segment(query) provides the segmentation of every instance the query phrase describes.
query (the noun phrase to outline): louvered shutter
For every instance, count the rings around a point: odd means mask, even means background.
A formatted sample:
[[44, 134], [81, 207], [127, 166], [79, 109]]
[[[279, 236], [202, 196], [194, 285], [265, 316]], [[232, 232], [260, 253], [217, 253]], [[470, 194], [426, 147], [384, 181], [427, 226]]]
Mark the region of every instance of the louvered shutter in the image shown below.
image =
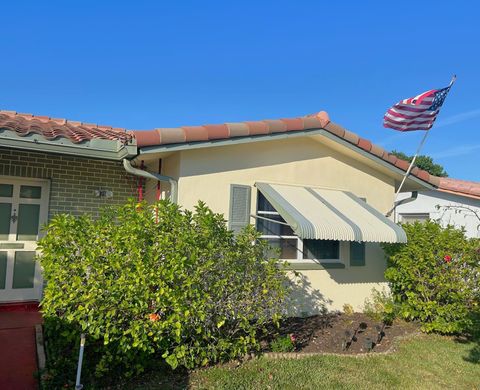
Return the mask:
[[365, 243], [363, 242], [350, 242], [350, 266], [364, 266], [365, 264]]
[[244, 227], [248, 225], [250, 221], [251, 197], [251, 187], [243, 185], [231, 184], [230, 191], [230, 199], [229, 222], [229, 229], [237, 233]]

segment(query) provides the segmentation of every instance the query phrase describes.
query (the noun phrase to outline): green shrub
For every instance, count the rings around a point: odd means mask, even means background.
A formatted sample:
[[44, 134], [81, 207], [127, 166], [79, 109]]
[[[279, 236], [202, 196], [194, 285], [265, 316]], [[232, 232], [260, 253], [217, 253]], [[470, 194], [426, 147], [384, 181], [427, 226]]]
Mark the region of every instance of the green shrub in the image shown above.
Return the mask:
[[364, 305], [363, 312], [370, 318], [375, 321], [383, 322], [387, 325], [391, 325], [392, 323], [398, 315], [400, 309], [400, 305], [394, 300], [391, 294], [384, 290], [380, 291], [375, 289], [372, 289], [371, 297], [366, 299]]
[[430, 221], [422, 223], [406, 224], [402, 226], [407, 234], [408, 244], [385, 244], [384, 248], [387, 254], [389, 265], [385, 275], [390, 284], [394, 298], [400, 305], [400, 314], [403, 318], [421, 320], [424, 331], [430, 332], [435, 331], [443, 333], [457, 333], [470, 330], [474, 324], [472, 318], [479, 309], [480, 253], [480, 244], [478, 239], [467, 239], [462, 230], [457, 230], [451, 226], [443, 228], [436, 222]]
[[270, 344], [271, 351], [274, 352], [284, 353], [287, 352], [291, 352], [295, 350], [294, 336], [292, 335], [287, 335], [283, 336], [279, 336], [274, 339]]
[[[268, 257], [268, 248], [251, 225], [236, 237], [227, 228], [223, 216], [214, 213], [201, 202], [192, 213], [166, 201], [161, 201], [154, 206], [132, 203], [107, 211], [97, 221], [88, 216], [76, 217], [61, 214], [53, 218], [47, 228], [47, 234], [39, 243], [46, 285], [42, 308], [50, 333], [62, 338], [58, 343], [59, 348], [51, 358], [60, 360], [70, 353], [68, 366], [76, 357], [79, 332], [87, 333], [86, 356], [86, 375], [94, 373], [99, 377], [117, 370], [128, 376], [139, 372], [154, 360], [164, 359], [173, 369], [180, 365], [190, 368], [239, 356], [259, 347], [259, 337], [268, 322], [277, 322], [282, 312], [284, 297], [288, 294], [287, 277], [277, 260]], [[57, 361], [49, 364], [59, 371], [61, 364]]]

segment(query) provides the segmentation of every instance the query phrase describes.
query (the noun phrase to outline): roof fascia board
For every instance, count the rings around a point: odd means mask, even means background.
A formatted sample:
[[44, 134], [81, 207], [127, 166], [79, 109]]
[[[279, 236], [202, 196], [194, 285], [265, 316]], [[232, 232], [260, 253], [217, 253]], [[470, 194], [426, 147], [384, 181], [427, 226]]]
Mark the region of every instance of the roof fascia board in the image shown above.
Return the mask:
[[[382, 159], [364, 150], [357, 146], [352, 144], [345, 140], [336, 136], [328, 131], [323, 131], [322, 135], [356, 152], [365, 157], [398, 174], [404, 176], [406, 172], [393, 165]], [[412, 180], [416, 183], [428, 189], [437, 189], [436, 187], [412, 175], [409, 175], [408, 180]]]
[[322, 134], [325, 130], [323, 129], [309, 129], [286, 133], [285, 132], [262, 135], [239, 137], [209, 141], [194, 142], [178, 144], [171, 144], [155, 146], [148, 146], [139, 149], [139, 154], [149, 154], [168, 151], [178, 151], [203, 148], [225, 146], [233, 144], [241, 144], [246, 143], [268, 141], [274, 139], [282, 139], [310, 135]]
[[[139, 149], [139, 155], [146, 155], [169, 151], [170, 152], [204, 148], [226, 146], [234, 144], [239, 144], [255, 142], [269, 141], [275, 139], [284, 139], [304, 136], [319, 135], [323, 136], [344, 146], [354, 151], [376, 163], [402, 176], [405, 175], [405, 172], [380, 158], [321, 128], [285, 133], [275, 133], [264, 135], [241, 137], [233, 138], [225, 140], [221, 140], [201, 142], [192, 142], [188, 143], [153, 146], [144, 147]], [[413, 180], [417, 184], [427, 189], [437, 189], [434, 186], [414, 176], [409, 176], [409, 180]]]
[[124, 158], [131, 158], [137, 155], [137, 149], [136, 145], [124, 145], [122, 142], [114, 140], [99, 140], [102, 142], [87, 142], [80, 145], [74, 144], [66, 140], [58, 141], [49, 141], [40, 136], [36, 135], [24, 137], [20, 137], [15, 135], [7, 135], [5, 132], [0, 134], [0, 146], [2, 147], [57, 154], [72, 155], [110, 160], [121, 160]]

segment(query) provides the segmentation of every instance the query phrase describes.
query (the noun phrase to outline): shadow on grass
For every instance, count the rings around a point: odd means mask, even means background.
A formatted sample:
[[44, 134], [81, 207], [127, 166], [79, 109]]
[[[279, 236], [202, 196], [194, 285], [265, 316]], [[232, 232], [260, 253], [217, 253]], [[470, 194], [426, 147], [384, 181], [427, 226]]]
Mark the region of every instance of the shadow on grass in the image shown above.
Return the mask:
[[166, 390], [185, 390], [189, 388], [190, 383], [188, 370], [184, 368], [177, 368], [176, 370], [172, 370], [168, 367], [163, 366], [163, 367], [147, 371], [137, 377], [119, 384], [111, 389], [124, 390], [142, 389], [149, 390], [159, 389]]
[[462, 336], [456, 337], [455, 341], [459, 343], [471, 345], [472, 348], [469, 350], [467, 355], [463, 356], [463, 360], [472, 363], [476, 364], [480, 364], [480, 313], [472, 313], [473, 330], [469, 334]]

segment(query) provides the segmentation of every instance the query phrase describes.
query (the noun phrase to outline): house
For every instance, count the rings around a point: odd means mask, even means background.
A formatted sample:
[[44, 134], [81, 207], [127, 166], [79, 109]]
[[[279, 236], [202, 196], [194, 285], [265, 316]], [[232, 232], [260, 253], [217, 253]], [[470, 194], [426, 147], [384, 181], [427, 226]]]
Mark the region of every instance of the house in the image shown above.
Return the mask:
[[[272, 246], [280, 250], [281, 258], [288, 261], [289, 267], [302, 275], [302, 281], [297, 286], [297, 298], [291, 308], [294, 313], [310, 313], [323, 309], [340, 309], [347, 303], [360, 310], [373, 288], [385, 287], [384, 273], [386, 262], [380, 243], [406, 242], [405, 232], [385, 215], [392, 208], [395, 192], [409, 164], [389, 154], [381, 148], [332, 122], [325, 112], [298, 118], [132, 131], [0, 110], [0, 302], [40, 300], [42, 281], [39, 266], [34, 262], [35, 246], [40, 226], [55, 214], [64, 212], [97, 214], [102, 205], [123, 203], [130, 196], [145, 197], [149, 202], [166, 196], [190, 210], [202, 199], [216, 212], [224, 214], [231, 229], [237, 231], [249, 223], [255, 224]], [[439, 179], [416, 167], [404, 184], [407, 191], [433, 190], [439, 186]]]
[[[443, 226], [452, 225], [458, 228], [464, 228], [467, 236], [473, 238], [480, 238], [480, 183], [449, 178], [440, 178], [438, 188], [419, 192], [414, 201], [398, 205], [396, 209], [396, 220], [402, 222], [421, 221], [430, 219], [439, 221]], [[411, 194], [407, 193], [400, 193], [399, 200], [411, 198]]]

